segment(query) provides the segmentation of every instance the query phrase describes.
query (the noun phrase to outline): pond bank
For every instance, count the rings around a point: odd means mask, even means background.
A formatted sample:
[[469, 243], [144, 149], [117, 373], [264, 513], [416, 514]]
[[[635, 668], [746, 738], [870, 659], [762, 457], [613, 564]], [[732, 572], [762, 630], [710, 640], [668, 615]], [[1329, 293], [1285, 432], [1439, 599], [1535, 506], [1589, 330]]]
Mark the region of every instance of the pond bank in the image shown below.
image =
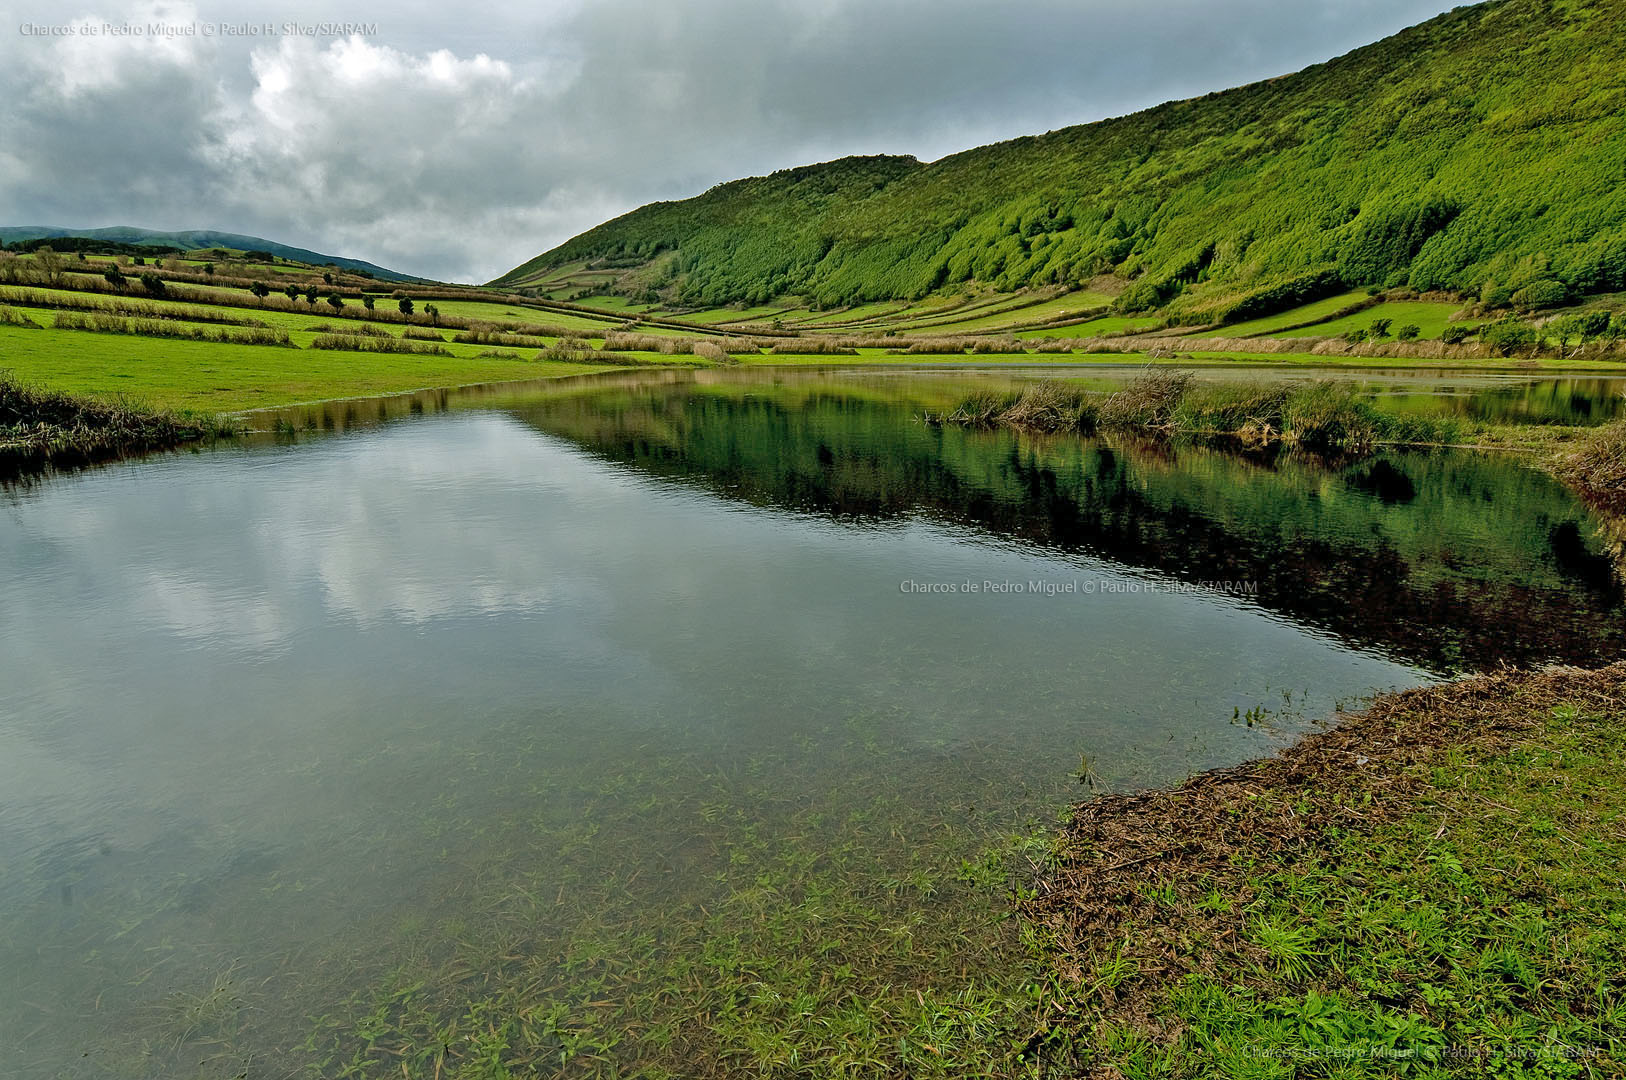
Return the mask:
[[1626, 662], [1597, 670], [1510, 671], [1394, 694], [1274, 758], [1201, 774], [1176, 787], [1083, 802], [1058, 838], [1053, 868], [1021, 906], [1044, 936], [1058, 1000], [1033, 1040], [1080, 1062], [1089, 1075], [1392, 1075], [1398, 1067], [1439, 1075], [1605, 1075], [1626, 1065], [1619, 1018], [1626, 1005], [1626, 882], [1626, 836], [1618, 768], [1626, 748]]
[[174, 448], [191, 442], [230, 434], [237, 429], [230, 420], [203, 414], [179, 414], [121, 402], [109, 402], [36, 388], [0, 375], [0, 471], [54, 465], [79, 465], [131, 453]]

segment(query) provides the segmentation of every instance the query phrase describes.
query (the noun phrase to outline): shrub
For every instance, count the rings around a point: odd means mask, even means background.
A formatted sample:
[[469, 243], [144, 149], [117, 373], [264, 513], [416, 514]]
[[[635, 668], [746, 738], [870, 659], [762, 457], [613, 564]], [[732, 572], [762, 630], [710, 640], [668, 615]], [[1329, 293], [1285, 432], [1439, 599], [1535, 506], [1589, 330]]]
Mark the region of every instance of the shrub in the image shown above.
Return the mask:
[[1379, 340], [1389, 336], [1389, 330], [1393, 321], [1389, 318], [1378, 318], [1373, 320], [1368, 329], [1368, 336], [1373, 340]]
[[1344, 334], [1343, 340], [1347, 343], [1352, 344], [1359, 344], [1365, 341], [1367, 337], [1367, 331], [1360, 329], [1353, 329]]
[[155, 273], [149, 272], [140, 275], [140, 280], [145, 290], [151, 295], [156, 297], [163, 296], [166, 291], [165, 281]]
[[414, 306], [413, 302], [410, 298], [403, 295], [398, 300], [397, 306], [400, 313], [404, 315], [411, 315], [414, 311]]
[[444, 338], [440, 332], [431, 328], [412, 326], [406, 326], [402, 332], [402, 337], [410, 339], [444, 342]]
[[1444, 344], [1458, 344], [1464, 341], [1474, 333], [1474, 328], [1463, 324], [1450, 324], [1443, 329], [1441, 339]]
[[1505, 319], [1480, 329], [1480, 340], [1500, 352], [1501, 356], [1509, 356], [1519, 349], [1535, 347], [1539, 339], [1536, 329], [1528, 323], [1515, 319]]
[[41, 328], [39, 324], [34, 321], [22, 312], [10, 306], [0, 305], [0, 325], [6, 325], [27, 328]]
[[1412, 341], [1417, 339], [1420, 335], [1420, 328], [1414, 324], [1407, 324], [1395, 329], [1395, 335], [1396, 339], [1402, 341]]

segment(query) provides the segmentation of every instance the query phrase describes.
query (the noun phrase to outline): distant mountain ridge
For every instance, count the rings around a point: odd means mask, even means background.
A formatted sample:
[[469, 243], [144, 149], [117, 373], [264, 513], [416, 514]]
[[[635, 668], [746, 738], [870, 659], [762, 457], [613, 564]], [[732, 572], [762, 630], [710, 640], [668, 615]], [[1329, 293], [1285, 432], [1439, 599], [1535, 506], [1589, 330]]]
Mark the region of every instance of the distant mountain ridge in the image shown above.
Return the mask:
[[362, 260], [333, 256], [248, 235], [212, 230], [162, 231], [126, 226], [118, 226], [93, 229], [75, 229], [56, 226], [0, 226], [0, 242], [5, 243], [70, 236], [90, 238], [125, 244], [168, 246], [190, 249], [217, 247], [266, 251], [283, 258], [320, 266], [330, 263], [340, 268], [355, 271], [363, 270], [384, 281], [421, 283], [430, 280], [405, 274]]
[[496, 279], [497, 286], [520, 286], [580, 260], [617, 271], [620, 291], [702, 306], [804, 295], [825, 306], [914, 297], [976, 281], [1007, 291], [1036, 286], [1080, 286], [1105, 273], [1117, 277], [1123, 311], [1159, 310], [1182, 322], [1222, 321], [1260, 314], [1345, 288], [1373, 285], [1550, 298], [1626, 289], [1626, 67], [1608, 55], [1626, 36], [1626, 0], [1496, 0], [1460, 9], [1298, 73], [1102, 121], [982, 147], [926, 164], [907, 158], [851, 158], [724, 184], [692, 199], [651, 204], [589, 230]]

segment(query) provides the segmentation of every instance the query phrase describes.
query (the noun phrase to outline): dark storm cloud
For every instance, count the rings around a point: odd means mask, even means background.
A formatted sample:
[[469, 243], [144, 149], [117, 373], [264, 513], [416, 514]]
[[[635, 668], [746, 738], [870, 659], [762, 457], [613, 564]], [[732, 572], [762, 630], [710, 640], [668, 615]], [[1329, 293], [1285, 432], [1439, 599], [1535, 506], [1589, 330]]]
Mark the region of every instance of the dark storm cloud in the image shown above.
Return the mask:
[[[682, 197], [724, 180], [853, 153], [910, 153], [927, 160], [982, 143], [1078, 123], [1290, 71], [1376, 39], [1448, 8], [1438, 0], [1289, 0], [987, 3], [856, 0], [618, 0], [533, 6], [518, 14], [487, 5], [404, 4], [369, 12], [319, 4], [144, 4], [7, 8], [0, 34], [0, 223], [220, 228], [253, 233], [435, 276], [482, 281], [596, 222], [652, 199]], [[357, 35], [282, 34], [283, 23], [376, 23], [376, 32]], [[105, 26], [180, 27], [169, 36], [107, 34]], [[224, 35], [220, 28], [261, 27], [255, 36]]]

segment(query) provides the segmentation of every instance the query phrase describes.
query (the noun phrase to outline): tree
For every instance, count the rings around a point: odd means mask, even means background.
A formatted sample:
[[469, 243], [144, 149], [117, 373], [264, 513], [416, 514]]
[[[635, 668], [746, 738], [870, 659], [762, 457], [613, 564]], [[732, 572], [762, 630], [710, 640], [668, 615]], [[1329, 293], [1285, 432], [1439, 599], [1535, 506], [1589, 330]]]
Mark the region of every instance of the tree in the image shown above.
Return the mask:
[[215, 273], [214, 263], [210, 262], [205, 262], [201, 267], [203, 274], [211, 276]]
[[163, 296], [166, 291], [165, 281], [157, 274], [152, 272], [147, 272], [140, 275], [140, 280], [143, 286], [149, 294], [156, 297]]
[[1519, 349], [1538, 345], [1539, 337], [1535, 328], [1529, 324], [1517, 319], [1505, 319], [1481, 329], [1480, 335], [1481, 340], [1497, 350], [1504, 356], [1510, 356]]
[[1420, 328], [1413, 324], [1407, 324], [1396, 329], [1395, 336], [1398, 340], [1405, 341], [1409, 341], [1417, 339], [1420, 335]]
[[253, 295], [258, 298], [265, 298], [269, 293], [269, 287], [262, 281], [254, 280], [250, 286], [250, 290]]
[[1365, 341], [1367, 336], [1367, 331], [1360, 329], [1352, 329], [1344, 335], [1345, 342], [1352, 345], [1361, 343]]
[[330, 293], [326, 299], [327, 304], [336, 311], [344, 307], [344, 300], [336, 293]]
[[369, 311], [373, 311], [375, 304], [375, 298], [369, 294], [364, 294], [361, 300], [363, 307]]
[[111, 285], [118, 288], [122, 288], [126, 282], [126, 278], [117, 265], [113, 265], [103, 272], [104, 279]]
[[46, 245], [37, 249], [34, 257], [36, 265], [48, 282], [55, 283], [59, 281], [62, 273], [63, 260], [50, 245]]
[[1461, 324], [1449, 324], [1442, 330], [1441, 341], [1446, 344], [1457, 344], [1466, 340], [1474, 331], [1472, 327]]
[[412, 315], [414, 311], [413, 301], [409, 298], [403, 296], [398, 300], [397, 305], [399, 311], [404, 315]]
[[1371, 322], [1368, 333], [1370, 337], [1375, 340], [1388, 337], [1392, 319], [1388, 318], [1377, 318]]
[[322, 276], [325, 283], [331, 285], [333, 282], [333, 275], [329, 272], [324, 272]]
[[283, 291], [289, 300], [293, 301], [298, 299], [300, 292], [296, 285], [290, 284], [285, 287]]
[[434, 325], [438, 326], [439, 311], [436, 305], [432, 304], [425, 304], [424, 309], [425, 313], [430, 316], [431, 320]]

